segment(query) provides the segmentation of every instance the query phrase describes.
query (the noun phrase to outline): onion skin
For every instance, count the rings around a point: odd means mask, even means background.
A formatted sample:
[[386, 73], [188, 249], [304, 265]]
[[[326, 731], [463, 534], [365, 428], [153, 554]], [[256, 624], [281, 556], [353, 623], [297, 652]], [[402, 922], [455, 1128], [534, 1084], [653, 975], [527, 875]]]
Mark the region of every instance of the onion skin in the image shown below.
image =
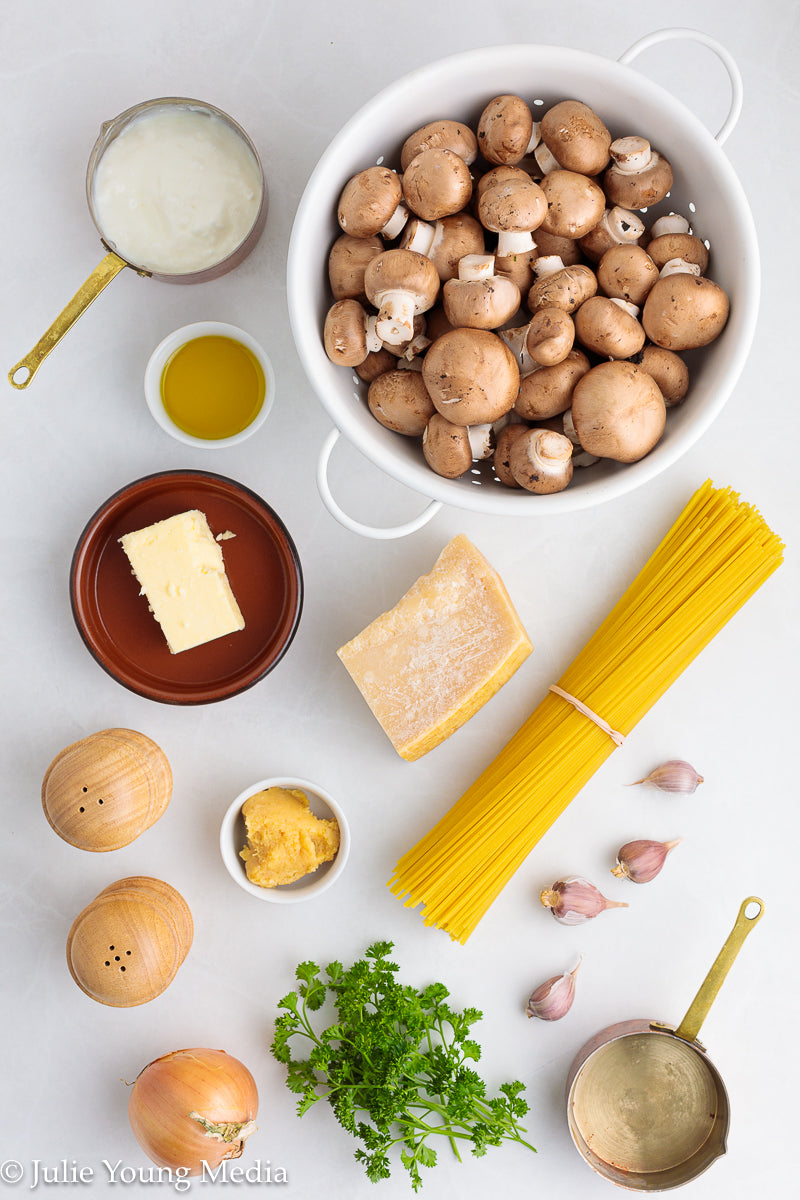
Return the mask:
[[135, 1137], [146, 1154], [156, 1165], [173, 1169], [183, 1168], [190, 1175], [202, 1174], [205, 1163], [212, 1170], [224, 1160], [240, 1157], [247, 1137], [254, 1131], [258, 1105], [257, 1086], [248, 1069], [237, 1059], [221, 1050], [195, 1048], [176, 1051], [155, 1060], [145, 1067], [134, 1082], [129, 1102], [129, 1120]]

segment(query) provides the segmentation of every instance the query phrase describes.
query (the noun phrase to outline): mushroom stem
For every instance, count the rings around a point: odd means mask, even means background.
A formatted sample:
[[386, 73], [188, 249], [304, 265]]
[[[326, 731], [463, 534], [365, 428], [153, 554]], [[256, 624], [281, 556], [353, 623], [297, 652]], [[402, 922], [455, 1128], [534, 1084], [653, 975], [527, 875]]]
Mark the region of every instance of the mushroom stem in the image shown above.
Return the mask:
[[675, 213], [671, 213], [658, 218], [653, 224], [650, 231], [652, 239], [669, 234], [682, 234], [690, 232], [690, 223], [684, 216]]
[[559, 255], [546, 255], [538, 258], [533, 265], [533, 269], [537, 279], [546, 277], [565, 269], [565, 265]]
[[600, 223], [614, 240], [619, 243], [637, 241], [644, 233], [644, 224], [637, 215], [619, 206], [615, 206], [611, 209], [606, 211]]
[[416, 218], [406, 225], [404, 234], [400, 244], [401, 248], [411, 250], [428, 256], [434, 241], [436, 229], [434, 225]]
[[495, 261], [494, 255], [484, 255], [472, 254], [463, 256], [459, 261], [458, 268], [458, 277], [460, 281], [478, 281], [493, 278]]
[[540, 365], [532, 357], [527, 347], [527, 340], [530, 323], [525, 325], [507, 329], [497, 330], [498, 334], [509, 348], [516, 359], [521, 378], [533, 371], [540, 369]]
[[624, 174], [638, 174], [644, 170], [651, 164], [652, 152], [650, 144], [646, 139], [638, 136], [631, 136], [618, 139], [611, 144], [610, 153], [616, 164], [618, 171]]
[[495, 443], [493, 425], [490, 423], [470, 426], [467, 427], [467, 437], [473, 461], [479, 461], [487, 459], [493, 454]]
[[553, 153], [544, 142], [540, 142], [536, 147], [534, 151], [534, 158], [544, 176], [555, 170], [560, 169], [560, 164]]
[[425, 351], [433, 343], [425, 334], [421, 333], [412, 338], [401, 357], [410, 362]]
[[610, 297], [611, 303], [615, 304], [628, 314], [635, 319], [638, 319], [640, 311], [639, 307], [630, 302], [618, 297]]
[[377, 317], [374, 313], [367, 317], [365, 324], [365, 335], [367, 352], [374, 353], [382, 349], [382, 342], [377, 330]]
[[696, 263], [691, 263], [679, 258], [675, 258], [670, 260], [664, 265], [659, 273], [659, 278], [665, 278], [674, 274], [678, 274], [682, 273], [689, 274], [699, 277], [701, 273], [700, 265]]
[[497, 256], [502, 258], [517, 254], [525, 253], [535, 249], [535, 242], [530, 231], [516, 230], [501, 230], [498, 235]]
[[379, 231], [380, 235], [387, 240], [392, 240], [400, 234], [408, 220], [409, 214], [408, 209], [402, 204], [398, 204], [389, 220]]
[[392, 346], [414, 337], [413, 322], [415, 306], [413, 295], [401, 290], [394, 290], [385, 292], [377, 318], [376, 331], [381, 340]]

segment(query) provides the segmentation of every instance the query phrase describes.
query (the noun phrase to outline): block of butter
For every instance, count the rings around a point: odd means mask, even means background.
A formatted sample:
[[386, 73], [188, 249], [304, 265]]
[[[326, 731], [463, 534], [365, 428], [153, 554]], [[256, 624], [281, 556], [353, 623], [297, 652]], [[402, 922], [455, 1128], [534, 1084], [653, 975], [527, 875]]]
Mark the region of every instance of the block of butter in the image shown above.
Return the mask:
[[244, 628], [245, 623], [227, 578], [221, 549], [211, 533], [205, 513], [191, 509], [124, 535], [119, 540], [156, 620], [160, 625], [172, 654], [182, 652]]
[[532, 645], [498, 574], [464, 535], [458, 535], [447, 544], [429, 574], [421, 576], [393, 608], [382, 614], [337, 653], [400, 756], [413, 761], [441, 743], [482, 707], [503, 685], [532, 651]]

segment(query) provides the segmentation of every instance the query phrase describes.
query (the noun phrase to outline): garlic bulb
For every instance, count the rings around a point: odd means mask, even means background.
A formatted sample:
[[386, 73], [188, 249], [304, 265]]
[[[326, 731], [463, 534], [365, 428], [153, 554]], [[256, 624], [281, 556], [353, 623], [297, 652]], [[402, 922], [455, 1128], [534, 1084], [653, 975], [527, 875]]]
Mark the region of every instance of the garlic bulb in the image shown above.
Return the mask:
[[569, 877], [565, 880], [554, 883], [550, 889], [544, 889], [540, 894], [541, 903], [550, 910], [556, 919], [566, 925], [577, 925], [595, 917], [607, 908], [628, 907], [627, 903], [607, 900], [593, 884], [581, 877]]
[[546, 1021], [554, 1021], [562, 1018], [572, 1006], [575, 992], [575, 976], [581, 964], [580, 958], [574, 969], [549, 979], [536, 988], [529, 998], [526, 1009], [527, 1016]]
[[669, 760], [656, 768], [647, 776], [642, 779], [635, 781], [633, 785], [640, 784], [651, 786], [663, 791], [674, 793], [689, 794], [694, 793], [698, 785], [705, 781], [692, 765], [683, 760]]
[[683, 839], [679, 838], [668, 842], [662, 842], [646, 839], [638, 839], [625, 844], [617, 853], [617, 864], [610, 872], [618, 878], [628, 878], [637, 883], [649, 882], [659, 874], [664, 864], [667, 854]]

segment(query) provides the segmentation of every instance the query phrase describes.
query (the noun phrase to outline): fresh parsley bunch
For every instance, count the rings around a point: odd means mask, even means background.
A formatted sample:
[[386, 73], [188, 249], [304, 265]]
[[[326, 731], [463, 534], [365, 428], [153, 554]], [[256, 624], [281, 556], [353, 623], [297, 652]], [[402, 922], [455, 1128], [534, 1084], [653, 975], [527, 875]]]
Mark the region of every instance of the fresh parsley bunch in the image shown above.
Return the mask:
[[[472, 1007], [458, 1013], [447, 1004], [449, 993], [440, 982], [419, 991], [396, 981], [397, 965], [387, 960], [394, 943], [377, 942], [346, 971], [338, 961], [328, 965], [324, 979], [318, 964], [302, 962], [296, 969], [298, 988], [282, 998], [271, 1049], [275, 1058], [287, 1065], [287, 1087], [299, 1096], [296, 1112], [302, 1117], [318, 1100], [327, 1099], [339, 1123], [362, 1143], [354, 1155], [373, 1182], [390, 1177], [390, 1148], [400, 1143], [402, 1164], [409, 1171], [415, 1192], [422, 1186], [420, 1168], [436, 1164], [437, 1152], [430, 1143], [434, 1135], [445, 1135], [460, 1162], [459, 1143], [467, 1143], [475, 1156], [509, 1139], [530, 1148], [517, 1121], [529, 1110], [519, 1081], [502, 1084], [498, 1097], [488, 1099], [484, 1082], [469, 1064], [480, 1060], [480, 1046], [467, 1035], [482, 1014]], [[329, 993], [336, 1007], [338, 1020], [318, 1034], [312, 1026], [310, 1014], [320, 1009]], [[296, 1038], [305, 1040], [306, 1058], [293, 1058], [291, 1042]]]

